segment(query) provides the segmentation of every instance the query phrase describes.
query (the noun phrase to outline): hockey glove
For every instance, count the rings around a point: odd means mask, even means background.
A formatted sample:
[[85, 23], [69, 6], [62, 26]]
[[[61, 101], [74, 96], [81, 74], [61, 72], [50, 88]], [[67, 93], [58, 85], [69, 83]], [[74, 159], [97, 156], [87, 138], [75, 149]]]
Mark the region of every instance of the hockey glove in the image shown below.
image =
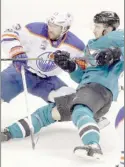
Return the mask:
[[65, 51], [62, 51], [58, 50], [52, 54], [54, 54], [54, 60], [55, 64], [59, 66], [59, 67], [65, 71], [69, 72], [70, 73], [74, 71], [76, 67], [76, 63], [70, 60], [70, 53], [69, 53]]
[[[27, 61], [29, 60], [21, 60], [22, 59], [27, 59], [28, 58], [24, 51], [23, 52], [23, 48], [21, 46], [17, 46], [13, 48], [12, 48], [10, 52], [10, 56], [14, 59], [13, 61], [13, 65], [19, 73], [21, 71], [21, 67], [24, 66], [26, 69], [27, 65]], [[20, 60], [18, 60], [19, 58]]]
[[105, 49], [97, 53], [96, 52], [95, 58], [96, 56], [96, 61], [97, 65], [101, 66], [106, 65], [110, 66], [111, 65], [115, 62], [120, 60], [121, 54], [122, 54], [120, 48], [108, 48], [106, 49]]

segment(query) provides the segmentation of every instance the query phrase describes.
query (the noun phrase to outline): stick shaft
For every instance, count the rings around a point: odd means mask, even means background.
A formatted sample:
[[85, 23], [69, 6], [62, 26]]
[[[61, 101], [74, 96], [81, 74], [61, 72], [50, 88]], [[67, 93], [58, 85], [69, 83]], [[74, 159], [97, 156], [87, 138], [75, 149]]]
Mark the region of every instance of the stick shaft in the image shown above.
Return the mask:
[[22, 67], [21, 72], [22, 76], [22, 80], [24, 89], [25, 101], [26, 108], [28, 116], [28, 118], [30, 125], [30, 132], [31, 138], [32, 146], [33, 150], [35, 147], [35, 143], [34, 139], [33, 128], [31, 116], [29, 109], [28, 98], [27, 96], [28, 94], [26, 81], [25, 70], [23, 66]]
[[[39, 60], [43, 60], [40, 58], [19, 58], [15, 60], [20, 61], [28, 60], [27, 61]], [[77, 58], [76, 56], [75, 58], [71, 58], [68, 60], [88, 60], [86, 59], [90, 60], [94, 60], [94, 58], [88, 58], [82, 57], [84, 58], [79, 57]], [[1, 58], [0, 61], [12, 61], [16, 59], [8, 58]], [[50, 58], [50, 61], [54, 61], [54, 59]], [[47, 61], [48, 61], [48, 60], [47, 59]]]
[[[42, 60], [39, 58], [19, 58], [15, 60], [21, 61], [24, 60]], [[11, 58], [1, 58], [0, 60], [3, 61], [12, 61], [16, 59]]]

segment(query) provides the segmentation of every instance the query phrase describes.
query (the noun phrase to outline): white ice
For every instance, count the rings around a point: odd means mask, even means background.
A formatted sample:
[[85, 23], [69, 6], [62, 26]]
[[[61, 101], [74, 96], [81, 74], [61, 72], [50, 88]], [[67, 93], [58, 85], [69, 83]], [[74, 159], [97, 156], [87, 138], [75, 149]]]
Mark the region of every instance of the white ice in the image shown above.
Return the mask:
[[[39, 137], [38, 142], [34, 151], [31, 148], [31, 142], [30, 137], [25, 139], [19, 140], [15, 140], [2, 144], [2, 154], [1, 161], [2, 159], [1, 167], [35, 167], [33, 166], [41, 167], [82, 167], [114, 167], [119, 160], [120, 145], [119, 138], [115, 130], [114, 125], [115, 118], [117, 113], [119, 109], [123, 104], [123, 92], [121, 92], [118, 99], [118, 102], [113, 103], [109, 113], [107, 117], [111, 122], [110, 126], [101, 131], [101, 144], [104, 154], [104, 160], [99, 162], [90, 161], [76, 157], [73, 153], [74, 147], [81, 145], [81, 141], [78, 135], [77, 130], [71, 122], [63, 123], [56, 123], [46, 128], [42, 129], [40, 133], [35, 136], [35, 138]], [[80, 0], [76, 1], [68, 0], [52, 0], [54, 1], [46, 0], [45, 1], [39, 0], [12, 0], [10, 1], [6, 0], [2, 0], [2, 30], [3, 30], [14, 23], [18, 23], [25, 24], [29, 22], [38, 21], [44, 21], [46, 17], [52, 12], [57, 11], [68, 11], [73, 13], [74, 17], [74, 22], [71, 30], [79, 36], [86, 43], [93, 35], [91, 31], [90, 26], [92, 19], [93, 15], [102, 10], [111, 10], [116, 11], [119, 15], [121, 19], [121, 28], [123, 27], [124, 19], [123, 12], [124, 14], [124, 0], [117, 1], [119, 0], [103, 0]], [[27, 115], [26, 109], [25, 108], [24, 95], [23, 93], [17, 97], [8, 104], [2, 104], [2, 128]], [[31, 113], [43, 105], [45, 105], [44, 101], [31, 95], [28, 95], [30, 106], [30, 111]], [[61, 76], [71, 87], [76, 87], [75, 83], [69, 79], [68, 75], [63, 73]], [[2, 69], [6, 68], [8, 63], [2, 62]], [[4, 54], [2, 51], [2, 58]]]

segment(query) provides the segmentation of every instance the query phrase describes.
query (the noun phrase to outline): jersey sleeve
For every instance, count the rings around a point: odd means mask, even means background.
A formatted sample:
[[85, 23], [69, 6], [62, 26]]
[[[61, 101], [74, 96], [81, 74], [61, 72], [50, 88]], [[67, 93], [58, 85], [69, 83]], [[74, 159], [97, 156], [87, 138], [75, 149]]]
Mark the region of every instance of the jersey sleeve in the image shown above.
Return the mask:
[[23, 51], [23, 49], [21, 45], [20, 39], [20, 35], [21, 27], [18, 23], [18, 25], [13, 26], [10, 28], [6, 29], [3, 33], [1, 37], [1, 45], [3, 50], [7, 56], [7, 57], [11, 57], [12, 55], [11, 50], [15, 51], [13, 50], [15, 49], [11, 49], [17, 47], [18, 47], [18, 51], [21, 52]]
[[76, 70], [71, 73], [70, 74], [71, 79], [77, 83], [80, 83], [82, 79], [82, 77], [84, 73], [84, 71], [81, 67], [77, 66]]

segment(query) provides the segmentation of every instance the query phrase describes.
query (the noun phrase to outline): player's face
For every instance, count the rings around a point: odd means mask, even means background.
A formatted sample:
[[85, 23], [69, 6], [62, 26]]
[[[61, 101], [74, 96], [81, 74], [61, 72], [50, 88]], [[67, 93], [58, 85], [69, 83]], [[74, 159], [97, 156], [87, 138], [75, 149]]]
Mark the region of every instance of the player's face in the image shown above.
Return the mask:
[[97, 39], [104, 35], [103, 32], [104, 34], [105, 28], [103, 24], [101, 24], [95, 23], [93, 28], [93, 32], [95, 36], [96, 40]]
[[51, 40], [55, 40], [58, 39], [62, 31], [62, 27], [51, 23], [48, 23], [48, 33], [49, 37]]

